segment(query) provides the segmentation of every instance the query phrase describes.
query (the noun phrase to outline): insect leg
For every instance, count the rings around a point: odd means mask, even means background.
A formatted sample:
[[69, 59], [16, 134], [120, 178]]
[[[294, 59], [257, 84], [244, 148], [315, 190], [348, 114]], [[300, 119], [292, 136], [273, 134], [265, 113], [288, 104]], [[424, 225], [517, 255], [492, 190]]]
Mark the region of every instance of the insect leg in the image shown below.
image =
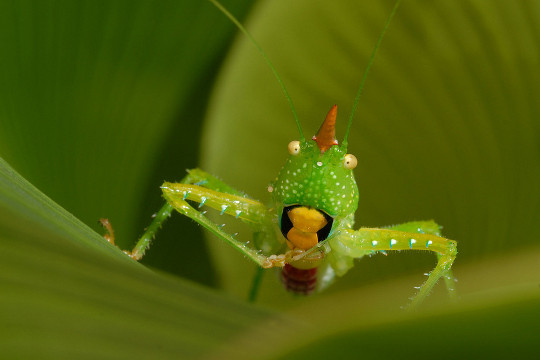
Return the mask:
[[[430, 234], [438, 236], [441, 236], [441, 226], [435, 223], [432, 219], [427, 221], [419, 221], [409, 222], [388, 227], [389, 229], [402, 231], [414, 233], [419, 233]], [[445, 275], [443, 276], [446, 287], [448, 291], [449, 295], [452, 300], [457, 300], [457, 293], [455, 287], [456, 282], [453, 274], [452, 269], [448, 269]], [[438, 252], [437, 255], [439, 260], [441, 256]]]
[[[329, 242], [331, 249], [344, 256], [357, 257], [357, 255], [365, 255], [366, 251], [412, 250], [432, 251], [438, 254], [438, 263], [409, 305], [409, 309], [413, 309], [424, 300], [441, 276], [445, 276], [451, 268], [457, 253], [457, 242], [435, 235], [427, 233], [409, 232], [400, 231], [393, 229], [362, 228], [356, 231], [347, 229], [339, 231]], [[411, 226], [404, 223], [403, 227]]]
[[[195, 184], [220, 192], [246, 197], [244, 193], [233, 188], [214, 176], [200, 169], [199, 168], [188, 170], [188, 175], [180, 182], [187, 184]], [[258, 265], [256, 272], [248, 298], [250, 302], [254, 301], [257, 295], [259, 286], [263, 275], [262, 268]], [[254, 243], [257, 243], [260, 237], [273, 237], [273, 231], [270, 225], [260, 231], [254, 233]]]
[[[143, 257], [145, 252], [149, 247], [157, 232], [170, 216], [174, 209], [167, 201], [158, 212], [154, 215], [151, 223], [137, 242], [132, 251], [123, 251], [128, 255], [135, 260], [139, 260]], [[229, 186], [212, 175], [200, 169], [195, 169], [187, 170], [188, 174], [181, 180], [181, 183], [188, 184], [198, 184], [204, 187], [210, 188], [214, 190], [242, 196], [243, 193]], [[100, 219], [100, 222], [107, 232], [104, 236], [106, 240], [115, 246], [113, 229], [108, 219]]]
[[221, 180], [207, 172], [202, 170], [198, 168], [187, 170], [188, 174], [179, 182], [185, 184], [192, 184], [197, 185], [214, 190], [215, 191], [246, 197], [245, 193], [244, 193], [233, 188]]
[[[124, 250], [122, 251], [136, 261], [140, 260], [144, 255], [156, 233], [162, 225], [170, 216], [173, 209], [168, 203], [165, 203], [159, 211], [153, 215], [153, 219], [150, 225], [146, 229], [142, 236], [139, 239], [137, 243], [131, 251]], [[110, 243], [116, 246], [115, 241], [114, 232], [109, 220], [105, 218], [101, 218], [99, 221], [106, 230], [107, 232], [103, 237]]]
[[186, 201], [188, 200], [203, 204], [219, 211], [223, 214], [227, 214], [235, 217], [253, 226], [258, 232], [267, 236], [273, 236], [273, 229], [268, 210], [262, 203], [248, 198], [228, 193], [220, 192], [200, 186], [187, 184], [175, 183], [166, 183], [161, 186], [165, 198], [170, 205], [179, 212], [189, 217], [204, 227], [218, 237], [222, 239], [262, 267], [266, 268], [280, 265], [280, 259], [274, 259], [275, 256], [266, 257], [261, 251], [250, 247], [238, 240], [232, 235], [225, 232], [222, 228], [192, 206]]
[[251, 287], [248, 296], [248, 301], [252, 303], [256, 300], [260, 286], [262, 280], [263, 274], [263, 268], [259, 266], [257, 266], [256, 272], [254, 278], [253, 278]]

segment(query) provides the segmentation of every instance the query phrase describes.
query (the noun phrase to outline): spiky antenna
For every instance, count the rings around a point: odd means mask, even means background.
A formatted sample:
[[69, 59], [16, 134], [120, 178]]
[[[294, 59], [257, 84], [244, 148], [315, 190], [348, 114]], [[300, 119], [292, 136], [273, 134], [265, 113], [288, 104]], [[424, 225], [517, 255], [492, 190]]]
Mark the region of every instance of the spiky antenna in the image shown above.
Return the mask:
[[384, 36], [402, 0], [397, 0], [390, 14], [387, 19], [383, 29], [374, 48], [365, 71], [364, 72], [361, 82], [354, 101], [351, 113], [349, 119], [344, 139], [342, 143], [342, 147], [347, 148], [348, 141], [348, 137], [352, 123], [353, 118], [365, 83], [365, 81], [373, 63], [374, 58], [382, 42]]
[[216, 0], [208, 0], [236, 25], [238, 29], [244, 33], [254, 45], [260, 53], [271, 69], [277, 80], [288, 102], [292, 112], [299, 131], [301, 141], [306, 141], [295, 109], [291, 98], [287, 90], [278, 73], [269, 58], [260, 46], [251, 35], [237, 19], [226, 9]]

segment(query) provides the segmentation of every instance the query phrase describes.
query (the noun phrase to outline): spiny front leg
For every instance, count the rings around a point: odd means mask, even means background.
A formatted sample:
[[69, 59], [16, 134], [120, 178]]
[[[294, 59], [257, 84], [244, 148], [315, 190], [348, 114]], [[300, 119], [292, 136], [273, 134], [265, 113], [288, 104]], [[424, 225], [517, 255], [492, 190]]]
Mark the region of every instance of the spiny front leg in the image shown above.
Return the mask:
[[329, 241], [331, 248], [342, 255], [352, 257], [363, 256], [369, 251], [413, 250], [431, 251], [437, 253], [438, 257], [438, 263], [409, 305], [410, 310], [414, 308], [424, 300], [430, 292], [441, 276], [446, 275], [451, 268], [457, 253], [457, 244], [455, 241], [431, 234], [405, 232], [392, 229], [364, 228], [355, 231], [347, 229], [339, 231], [334, 238]]
[[199, 207], [205, 205], [219, 211], [222, 215], [227, 214], [244, 221], [255, 227], [268, 236], [273, 236], [273, 231], [269, 213], [267, 208], [259, 202], [248, 198], [232, 194], [215, 191], [201, 186], [176, 183], [163, 183], [162, 188], [164, 196], [168, 203], [180, 213], [189, 217], [226, 242], [255, 262], [263, 268], [268, 268], [276, 266], [282, 266], [298, 254], [292, 252], [280, 255], [264, 256], [261, 251], [250, 247], [222, 229], [222, 228], [192, 206], [186, 201], [190, 200], [199, 203]]
[[[128, 256], [137, 261], [142, 258], [149, 247], [157, 232], [170, 216], [174, 209], [167, 201], [158, 212], [153, 215], [153, 220], [139, 239], [134, 247], [132, 251], [123, 250]], [[200, 169], [196, 168], [187, 171], [188, 174], [181, 180], [181, 184], [192, 184], [215, 190], [220, 192], [242, 196], [243, 193], [233, 188], [214, 176]], [[108, 219], [102, 218], [100, 222], [107, 232], [104, 237], [110, 244], [115, 245], [115, 240], [113, 228]]]

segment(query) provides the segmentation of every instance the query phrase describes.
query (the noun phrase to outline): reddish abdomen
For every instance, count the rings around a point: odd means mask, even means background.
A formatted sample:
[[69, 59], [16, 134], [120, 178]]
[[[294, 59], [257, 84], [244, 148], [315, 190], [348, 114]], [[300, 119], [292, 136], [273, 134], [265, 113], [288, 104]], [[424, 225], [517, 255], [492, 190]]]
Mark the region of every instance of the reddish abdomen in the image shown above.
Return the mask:
[[317, 281], [317, 268], [307, 269], [299, 269], [294, 267], [289, 264], [285, 264], [282, 270], [282, 281], [284, 286], [286, 290], [292, 292], [296, 294], [304, 295], [308, 295], [312, 293], [315, 289]]

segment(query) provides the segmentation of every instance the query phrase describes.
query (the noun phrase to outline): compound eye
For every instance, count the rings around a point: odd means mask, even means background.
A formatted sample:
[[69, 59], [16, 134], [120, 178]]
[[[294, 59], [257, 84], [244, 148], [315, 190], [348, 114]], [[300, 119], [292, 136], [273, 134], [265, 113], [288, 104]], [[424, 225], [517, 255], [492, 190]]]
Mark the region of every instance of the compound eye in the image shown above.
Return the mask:
[[292, 155], [298, 155], [300, 151], [300, 142], [298, 141], [291, 141], [288, 145], [288, 152]]
[[344, 158], [343, 164], [345, 168], [350, 170], [354, 169], [357, 165], [357, 159], [354, 155], [350, 154], [346, 154]]

